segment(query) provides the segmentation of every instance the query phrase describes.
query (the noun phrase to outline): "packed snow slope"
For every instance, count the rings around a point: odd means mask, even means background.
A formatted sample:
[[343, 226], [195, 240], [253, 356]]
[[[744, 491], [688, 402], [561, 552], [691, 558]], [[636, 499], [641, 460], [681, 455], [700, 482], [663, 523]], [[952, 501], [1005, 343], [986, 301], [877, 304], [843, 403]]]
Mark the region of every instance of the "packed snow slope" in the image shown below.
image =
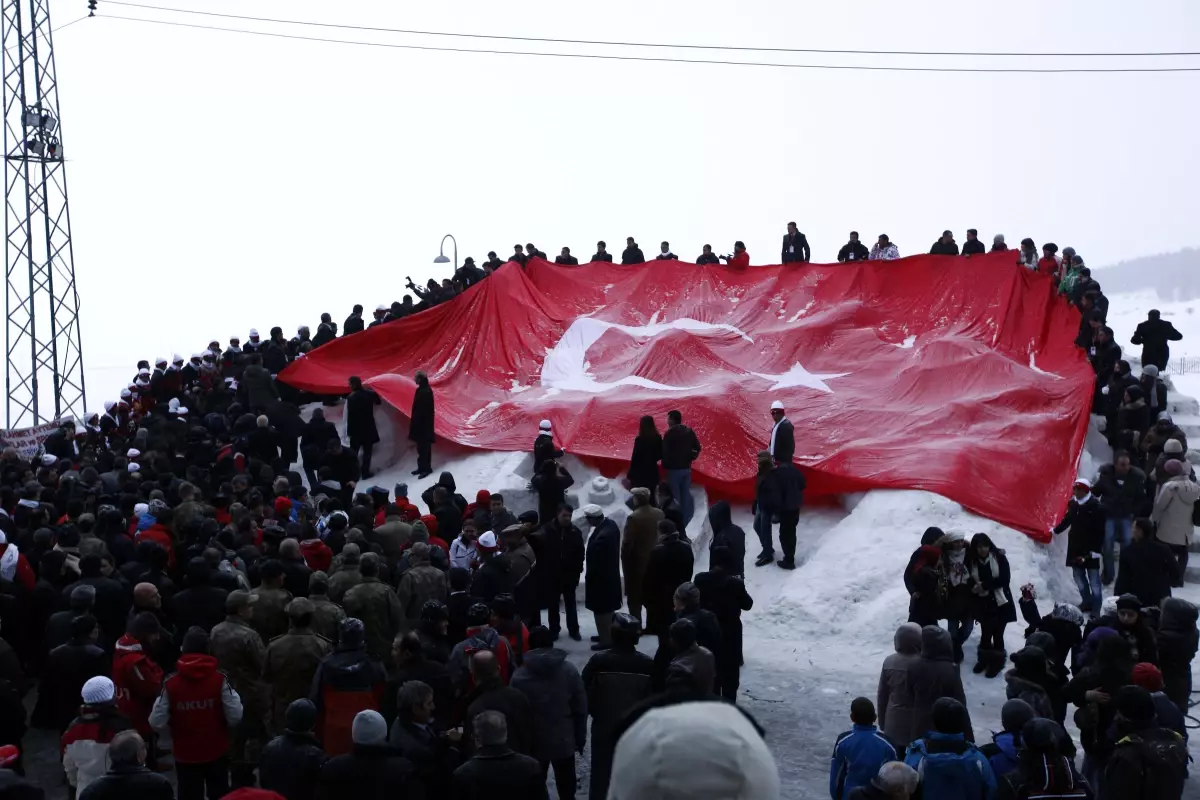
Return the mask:
[[[1061, 512], [1087, 428], [1092, 372], [1074, 343], [1079, 315], [1052, 292], [1048, 278], [1017, 267], [1010, 253], [969, 258], [918, 256], [891, 262], [757, 267], [741, 271], [669, 261], [629, 267], [604, 263], [564, 268], [537, 259], [523, 270], [512, 263], [450, 302], [411, 317], [335, 341], [291, 365], [280, 378], [295, 387], [325, 393], [344, 392], [349, 376], [359, 375], [403, 415], [411, 405], [416, 370], [427, 372], [437, 397], [437, 435], [473, 449], [525, 450], [540, 419], [551, 419], [560, 445], [613, 474], [625, 464], [640, 416], [679, 408], [704, 445], [693, 471], [711, 494], [748, 502], [753, 497], [754, 453], [768, 446], [771, 401], [782, 400], [795, 427], [796, 461], [807, 473], [810, 497], [837, 495], [874, 488], [927, 489], [1043, 540]], [[1028, 454], [1039, 451], [1038, 469], [1029, 469]]]

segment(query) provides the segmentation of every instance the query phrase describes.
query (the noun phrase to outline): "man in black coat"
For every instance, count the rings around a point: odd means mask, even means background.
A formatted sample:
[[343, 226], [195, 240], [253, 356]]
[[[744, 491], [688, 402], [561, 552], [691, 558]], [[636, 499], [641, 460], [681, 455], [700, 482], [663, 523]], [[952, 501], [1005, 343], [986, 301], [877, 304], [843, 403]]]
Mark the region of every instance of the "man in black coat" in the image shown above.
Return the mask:
[[352, 727], [352, 752], [332, 758], [322, 767], [317, 796], [318, 800], [342, 800], [347, 797], [356, 800], [403, 800], [423, 797], [420, 785], [415, 780], [415, 770], [412, 763], [387, 744], [388, 726], [377, 711], [363, 710], [355, 716]]
[[1145, 607], [1158, 607], [1163, 599], [1171, 597], [1171, 589], [1180, 579], [1178, 563], [1169, 546], [1156, 539], [1153, 522], [1143, 518], [1133, 526], [1133, 540], [1131, 544], [1122, 547], [1114, 590], [1114, 595], [1135, 594]]
[[600, 240], [597, 244], [597, 252], [589, 259], [593, 262], [603, 262], [612, 263], [613, 259], [612, 254], [608, 253], [606, 249], [606, 243]]
[[[106, 774], [91, 782], [79, 795], [79, 800], [126, 800], [131, 797], [140, 800], [174, 800], [174, 790], [166, 776], [150, 770], [145, 766], [147, 751], [146, 743], [136, 731], [128, 730], [115, 734], [106, 750], [109, 768]], [[287, 800], [298, 800], [289, 795]]]
[[337, 338], [337, 325], [333, 322], [329, 313], [323, 313], [316, 333], [311, 340], [313, 348], [315, 349]]
[[414, 765], [418, 779], [423, 787], [426, 798], [448, 797], [450, 777], [459, 760], [458, 743], [462, 733], [459, 729], [441, 732], [435, 724], [436, 701], [434, 689], [422, 681], [414, 679], [403, 683], [397, 692], [396, 705], [397, 713], [389, 734], [389, 744]]
[[1119, 534], [1122, 549], [1129, 547], [1131, 540], [1133, 519], [1142, 515], [1146, 499], [1146, 475], [1144, 471], [1132, 466], [1130, 454], [1123, 450], [1115, 450], [1113, 463], [1101, 466], [1093, 491], [1094, 495], [1098, 496], [1105, 516], [1103, 555], [1103, 583], [1111, 582], [1114, 573], [1113, 546]]
[[304, 424], [300, 438], [300, 451], [303, 461], [303, 466], [309, 481], [310, 487], [315, 487], [317, 483], [317, 471], [321, 463], [329, 442], [339, 438], [336, 426], [325, 419], [324, 410], [319, 407], [313, 410], [310, 420]]
[[582, 533], [572, 522], [572, 508], [565, 504], [559, 506], [556, 516], [539, 530], [529, 536], [529, 542], [537, 559], [534, 566], [533, 575], [537, 614], [532, 623], [533, 627], [541, 624], [540, 609], [548, 609], [548, 627], [557, 640], [561, 631], [559, 611], [560, 597], [565, 608], [568, 633], [573, 640], [581, 641], [576, 598], [576, 589], [583, 571], [585, 550]]
[[71, 641], [50, 651], [40, 675], [41, 683], [31, 722], [31, 726], [64, 732], [77, 715], [83, 684], [93, 676], [110, 674], [110, 658], [96, 643], [100, 635], [100, 628], [95, 617], [84, 615], [73, 620], [71, 627]]
[[743, 657], [741, 612], [751, 610], [754, 601], [747, 592], [743, 581], [739, 575], [742, 565], [727, 548], [719, 547], [710, 552], [711, 571], [696, 574], [694, 583], [700, 593], [701, 606], [714, 613], [720, 626], [722, 641], [719, 660], [717, 666], [720, 677], [718, 694], [735, 703], [740, 681], [740, 668]]
[[1102, 591], [1099, 555], [1103, 549], [1105, 532], [1105, 515], [1099, 500], [1091, 493], [1091, 481], [1081, 477], [1074, 483], [1074, 496], [1069, 502], [1065, 517], [1053, 530], [1058, 535], [1069, 528], [1066, 563], [1072, 570], [1075, 581], [1082, 598], [1081, 610], [1099, 613], [1102, 601]]
[[269, 742], [263, 750], [259, 767], [259, 781], [262, 789], [275, 792], [290, 800], [314, 800], [322, 767], [327, 757], [313, 734], [317, 719], [316, 707], [306, 698], [294, 700], [288, 707], [285, 714], [285, 730]]
[[563, 247], [559, 256], [555, 257], [555, 263], [562, 265], [578, 265], [578, 259], [571, 255], [569, 247]]
[[596, 651], [608, 649], [610, 645], [610, 630], [612, 615], [622, 607], [623, 599], [620, 566], [621, 531], [615, 522], [604, 517], [602, 510], [598, 505], [590, 504], [583, 509], [587, 521], [592, 528], [586, 544], [585, 559], [586, 564], [585, 581], [585, 608], [593, 612], [598, 633], [597, 640], [592, 649]]
[[505, 715], [497, 711], [483, 711], [472, 720], [475, 755], [455, 771], [453, 776], [454, 796], [463, 800], [497, 800], [501, 798], [527, 798], [531, 800], [545, 800], [548, 796], [546, 778], [537, 759], [515, 752], [508, 744], [508, 728]]
[[691, 544], [683, 539], [673, 523], [662, 519], [658, 524], [659, 537], [657, 542], [651, 550], [642, 581], [642, 597], [646, 613], [646, 632], [658, 636], [661, 642], [665, 641], [668, 628], [674, 620], [674, 595], [680, 585], [691, 580], [694, 567], [694, 557]]
[[946, 255], [955, 256], [959, 255], [959, 248], [953, 237], [953, 233], [948, 230], [943, 232], [942, 237], [933, 244], [930, 251], [931, 255]]
[[486, 254], [488, 260], [484, 262], [484, 266], [492, 269], [493, 271], [503, 266], [505, 262], [499, 259], [495, 251], [490, 251]]
[[363, 308], [362, 304], [356, 304], [353, 308], [352, 314], [343, 322], [343, 337], [364, 330], [365, 326], [364, 322], [362, 318]]
[[645, 263], [644, 255], [636, 243], [634, 237], [627, 237], [627, 246], [622, 254], [622, 259], [621, 263], [624, 265], [632, 265]]
[[434, 395], [426, 374], [422, 371], [418, 371], [415, 376], [416, 387], [410, 417], [410, 428], [408, 438], [416, 444], [418, 455], [417, 469], [411, 473], [423, 479], [432, 473], [431, 460], [431, 448], [435, 438], [435, 410]]
[[356, 456], [360, 449], [362, 453], [361, 470], [362, 478], [370, 478], [373, 474], [370, 467], [373, 446], [380, 440], [374, 417], [374, 407], [380, 405], [381, 401], [377, 393], [364, 387], [360, 378], [353, 376], [348, 380], [351, 392], [346, 401], [347, 432], [350, 444], [350, 449]]
[[719, 257], [712, 252], [712, 248], [710, 244], [705, 244], [701, 255], [697, 257], [696, 262], [697, 265], [701, 265], [719, 264]]
[[849, 241], [839, 250], [838, 257], [838, 261], [842, 263], [848, 262], [865, 261], [869, 259], [869, 251], [866, 247], [859, 239], [859, 235], [857, 231], [851, 231], [849, 235]]
[[[535, 735], [532, 709], [526, 696], [518, 690], [506, 685], [500, 673], [500, 668], [495, 654], [488, 650], [478, 650], [471, 656], [470, 671], [475, 687], [462, 702], [467, 709], [464, 725], [463, 744], [469, 746], [474, 742], [473, 721], [485, 711], [497, 711], [505, 717], [512, 747], [518, 752], [529, 755], [533, 752]], [[510, 668], [515, 671], [516, 667], [514, 663]]]
[[590, 797], [606, 798], [616, 742], [614, 731], [618, 723], [628, 711], [648, 698], [652, 694], [651, 680], [654, 664], [653, 658], [637, 650], [641, 627], [637, 618], [625, 613], [617, 613], [612, 622], [612, 649], [592, 655], [581, 674], [587, 694], [588, 711], [592, 718], [591, 731], [591, 770]]
[[[758, 494], [759, 513], [765, 515], [768, 520], [777, 517], [780, 525], [779, 537], [784, 559], [778, 562], [780, 569], [795, 570], [796, 533], [806, 482], [803, 474], [791, 461], [781, 462], [776, 459], [776, 465], [767, 475], [760, 486]], [[754, 566], [763, 566], [774, 562], [774, 551], [770, 536], [770, 524], [760, 534], [763, 550]]]
[[1141, 358], [1143, 365], [1154, 364], [1160, 371], [1165, 370], [1170, 354], [1168, 341], [1180, 341], [1183, 335], [1176, 330], [1171, 322], [1162, 320], [1159, 310], [1153, 309], [1148, 312], [1148, 319], [1138, 325], [1131, 341], [1135, 345], [1141, 344], [1143, 348]]
[[186, 588], [176, 594], [171, 603], [170, 611], [172, 620], [180, 637], [193, 626], [199, 627], [207, 631], [224, 620], [226, 615], [225, 604], [229, 591], [212, 584], [212, 572], [205, 558], [197, 556], [188, 561], [186, 572]]
[[788, 222], [787, 227], [787, 232], [783, 237], [783, 241], [781, 257], [781, 263], [809, 262], [811, 255], [809, 244], [804, 234], [798, 231], [796, 222]]
[[103, 575], [103, 559], [93, 552], [80, 558], [79, 565], [81, 576], [80, 580], [67, 586], [61, 594], [60, 607], [65, 608], [69, 606], [72, 591], [79, 586], [91, 586], [96, 590], [95, 615], [101, 626], [105, 641], [115, 642], [125, 631], [126, 620], [133, 598], [119, 581]]
[[984, 254], [985, 250], [984, 243], [979, 240], [977, 230], [972, 228], [967, 230], [967, 239], [963, 244], [961, 250], [961, 254], [965, 256]]
[[776, 463], [789, 463], [794, 459], [795, 450], [794, 429], [791, 421], [787, 419], [783, 403], [777, 400], [771, 404], [771, 416], [774, 422], [771, 434], [769, 450]]

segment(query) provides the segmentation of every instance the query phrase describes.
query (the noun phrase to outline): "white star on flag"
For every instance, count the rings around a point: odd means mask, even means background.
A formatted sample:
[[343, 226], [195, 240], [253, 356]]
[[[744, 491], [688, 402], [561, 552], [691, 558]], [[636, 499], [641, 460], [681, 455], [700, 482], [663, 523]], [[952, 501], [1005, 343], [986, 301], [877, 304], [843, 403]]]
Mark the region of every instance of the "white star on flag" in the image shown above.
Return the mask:
[[778, 375], [751, 373], [761, 378], [774, 382], [771, 387], [772, 391], [789, 388], [804, 387], [828, 393], [834, 392], [824, 381], [847, 376], [852, 373], [813, 374], [807, 371], [798, 361], [785, 373]]

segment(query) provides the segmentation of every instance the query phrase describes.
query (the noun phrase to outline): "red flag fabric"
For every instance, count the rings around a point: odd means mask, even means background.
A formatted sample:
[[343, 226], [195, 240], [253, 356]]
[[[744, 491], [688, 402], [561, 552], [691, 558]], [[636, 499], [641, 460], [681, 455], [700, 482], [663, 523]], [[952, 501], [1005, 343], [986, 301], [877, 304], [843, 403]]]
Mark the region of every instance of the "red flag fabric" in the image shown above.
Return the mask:
[[551, 419], [558, 445], [615, 475], [626, 464], [643, 413], [664, 425], [667, 411], [678, 408], [704, 446], [693, 473], [713, 494], [747, 502], [753, 498], [757, 452], [767, 448], [772, 428], [770, 404], [781, 400], [795, 429], [796, 463], [807, 473], [809, 497], [883, 488], [928, 489], [1044, 542], [1063, 511], [1086, 434], [1094, 376], [1083, 353], [1074, 345], [1080, 314], [1053, 293], [1048, 277], [1017, 266], [1011, 252], [972, 257], [918, 256], [894, 261], [766, 266], [740, 271], [668, 260], [628, 266], [598, 262], [571, 268], [535, 259], [524, 269], [510, 263], [454, 300], [413, 316], [337, 340], [292, 363], [279, 377], [295, 387], [322, 393], [345, 393], [348, 376], [358, 375], [404, 416], [410, 411], [416, 370], [426, 370], [437, 399], [436, 435], [469, 447], [510, 451], [531, 449], [540, 419]]

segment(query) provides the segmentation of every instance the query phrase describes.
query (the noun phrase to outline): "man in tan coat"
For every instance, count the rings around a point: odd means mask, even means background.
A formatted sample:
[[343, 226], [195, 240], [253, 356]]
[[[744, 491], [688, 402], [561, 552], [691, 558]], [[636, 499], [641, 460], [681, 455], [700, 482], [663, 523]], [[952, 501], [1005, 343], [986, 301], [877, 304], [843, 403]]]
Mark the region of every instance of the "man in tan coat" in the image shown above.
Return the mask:
[[448, 586], [446, 574], [436, 567], [431, 566], [430, 546], [423, 542], [416, 542], [411, 547], [409, 559], [412, 566], [400, 579], [398, 593], [403, 619], [402, 625], [405, 632], [416, 629], [420, 621], [422, 610], [428, 600], [437, 600], [444, 603], [448, 596]]
[[369, 655], [379, 661], [385, 661], [390, 654], [392, 642], [397, 633], [402, 631], [404, 624], [404, 616], [399, 599], [393, 587], [379, 580], [380, 556], [370, 552], [361, 557], [359, 568], [362, 581], [345, 592], [343, 605], [348, 615], [362, 621], [365, 629], [366, 648]]
[[268, 642], [288, 631], [287, 605], [293, 600], [291, 593], [284, 589], [285, 572], [281, 562], [274, 558], [263, 561], [260, 567], [260, 586], [251, 592], [253, 598], [250, 624], [259, 634], [264, 642]]
[[343, 608], [328, 597], [329, 581], [327, 574], [321, 571], [316, 571], [309, 578], [309, 599], [314, 607], [313, 619], [311, 625], [314, 631], [332, 642], [336, 642], [339, 628], [342, 621], [347, 618]]
[[642, 583], [651, 552], [658, 540], [658, 523], [665, 518], [663, 512], [650, 504], [650, 489], [638, 486], [632, 491], [635, 507], [627, 519], [622, 539], [621, 556], [626, 595], [630, 614], [640, 621], [643, 602]]
[[1157, 524], [1157, 539], [1168, 545], [1176, 556], [1179, 566], [1179, 576], [1183, 575], [1186, 570], [1188, 559], [1188, 548], [1194, 531], [1193, 522], [1194, 505], [1200, 498], [1200, 485], [1190, 479], [1190, 466], [1187, 462], [1172, 459], [1165, 462], [1163, 469], [1167, 477], [1160, 485], [1153, 508], [1152, 520]]

